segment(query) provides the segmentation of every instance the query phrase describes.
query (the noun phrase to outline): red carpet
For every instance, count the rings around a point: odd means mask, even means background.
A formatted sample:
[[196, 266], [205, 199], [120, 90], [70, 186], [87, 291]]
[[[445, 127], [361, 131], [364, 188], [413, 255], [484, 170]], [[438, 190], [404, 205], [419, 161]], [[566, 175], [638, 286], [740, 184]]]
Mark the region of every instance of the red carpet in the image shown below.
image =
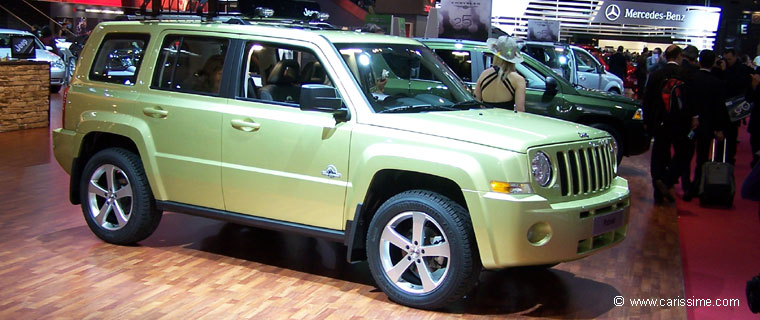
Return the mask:
[[751, 156], [748, 134], [744, 125], [740, 130], [735, 172], [737, 190], [732, 209], [701, 208], [696, 198], [689, 202], [678, 200], [677, 205], [681, 251], [686, 299], [710, 299], [712, 304], [724, 299], [739, 299], [739, 306], [707, 306], [687, 307], [688, 319], [759, 319], [760, 315], [751, 313], [747, 304], [745, 289], [747, 280], [760, 273], [760, 220], [758, 216], [758, 203], [741, 198], [740, 192], [743, 180], [748, 175]]

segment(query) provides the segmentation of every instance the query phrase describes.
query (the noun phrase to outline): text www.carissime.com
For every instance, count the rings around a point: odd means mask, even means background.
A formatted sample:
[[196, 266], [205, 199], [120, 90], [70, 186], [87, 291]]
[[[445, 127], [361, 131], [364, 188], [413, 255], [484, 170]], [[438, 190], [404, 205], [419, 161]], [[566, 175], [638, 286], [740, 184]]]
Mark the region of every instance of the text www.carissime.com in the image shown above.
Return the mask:
[[613, 300], [613, 304], [618, 307], [622, 306], [645, 307], [643, 306], [662, 307], [740, 307], [740, 299], [722, 299], [718, 298], [714, 299], [708, 298], [698, 298], [694, 297], [688, 298], [683, 297], [671, 298], [665, 298], [627, 299], [622, 296], [616, 296]]

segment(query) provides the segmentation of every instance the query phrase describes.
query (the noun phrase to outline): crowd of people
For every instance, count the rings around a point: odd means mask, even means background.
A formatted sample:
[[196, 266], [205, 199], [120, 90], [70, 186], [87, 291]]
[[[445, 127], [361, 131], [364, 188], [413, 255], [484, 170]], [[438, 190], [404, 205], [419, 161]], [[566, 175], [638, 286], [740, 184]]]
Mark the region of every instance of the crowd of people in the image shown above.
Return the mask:
[[[710, 153], [716, 161], [737, 165], [735, 158], [740, 127], [747, 119], [730, 118], [726, 101], [755, 103], [760, 104], [760, 73], [746, 55], [742, 56], [732, 49], [725, 50], [721, 57], [711, 50], [700, 50], [690, 45], [682, 49], [677, 45], [670, 45], [663, 52], [659, 47], [650, 52], [646, 47], [635, 59], [637, 67], [634, 73], [637, 79], [639, 96], [642, 100], [647, 130], [654, 140], [651, 155], [651, 174], [655, 202], [659, 204], [675, 201], [674, 185], [680, 181], [683, 192], [683, 200], [690, 201], [700, 193], [699, 184], [702, 178], [702, 168], [711, 158]], [[757, 165], [760, 154], [760, 143], [759, 120], [749, 116], [748, 130], [751, 137], [752, 159], [751, 166]], [[696, 166], [692, 175], [691, 164], [696, 155]]]

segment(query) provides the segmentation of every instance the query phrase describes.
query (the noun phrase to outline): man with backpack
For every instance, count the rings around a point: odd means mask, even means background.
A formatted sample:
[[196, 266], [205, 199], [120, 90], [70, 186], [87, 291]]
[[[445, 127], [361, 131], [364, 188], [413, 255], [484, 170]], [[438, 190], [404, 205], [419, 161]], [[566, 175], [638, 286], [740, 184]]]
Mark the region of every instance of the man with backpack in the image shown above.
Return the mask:
[[[670, 202], [675, 202], [675, 195], [672, 187], [678, 180], [682, 166], [687, 165], [688, 149], [684, 148], [694, 136], [693, 131], [698, 125], [698, 114], [693, 110], [683, 103], [684, 97], [685, 84], [681, 76], [682, 49], [676, 45], [670, 45], [664, 52], [666, 63], [663, 67], [650, 74], [646, 88], [643, 103], [646, 124], [648, 132], [655, 138], [652, 147], [650, 168], [654, 192], [655, 203], [662, 204], [666, 200]], [[671, 147], [675, 147], [675, 153], [671, 158]]]

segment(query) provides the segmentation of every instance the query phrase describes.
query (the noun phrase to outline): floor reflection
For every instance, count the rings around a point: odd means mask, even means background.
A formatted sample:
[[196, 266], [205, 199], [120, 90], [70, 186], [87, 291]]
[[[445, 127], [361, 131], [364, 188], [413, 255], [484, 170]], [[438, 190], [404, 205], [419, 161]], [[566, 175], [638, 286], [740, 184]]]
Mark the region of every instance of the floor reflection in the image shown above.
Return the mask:
[[[346, 262], [346, 248], [343, 244], [287, 233], [243, 226], [197, 217], [168, 213], [163, 217], [159, 230], [140, 245], [151, 247], [177, 246], [261, 264], [359, 284], [376, 288], [366, 263], [351, 264]], [[558, 317], [591, 318], [599, 317], [611, 309], [613, 298], [621, 293], [611, 285], [579, 277], [572, 273], [556, 269], [533, 268], [525, 267], [482, 272], [477, 286], [467, 298], [442, 311], [446, 313], [492, 315], [517, 314], [538, 317]]]

